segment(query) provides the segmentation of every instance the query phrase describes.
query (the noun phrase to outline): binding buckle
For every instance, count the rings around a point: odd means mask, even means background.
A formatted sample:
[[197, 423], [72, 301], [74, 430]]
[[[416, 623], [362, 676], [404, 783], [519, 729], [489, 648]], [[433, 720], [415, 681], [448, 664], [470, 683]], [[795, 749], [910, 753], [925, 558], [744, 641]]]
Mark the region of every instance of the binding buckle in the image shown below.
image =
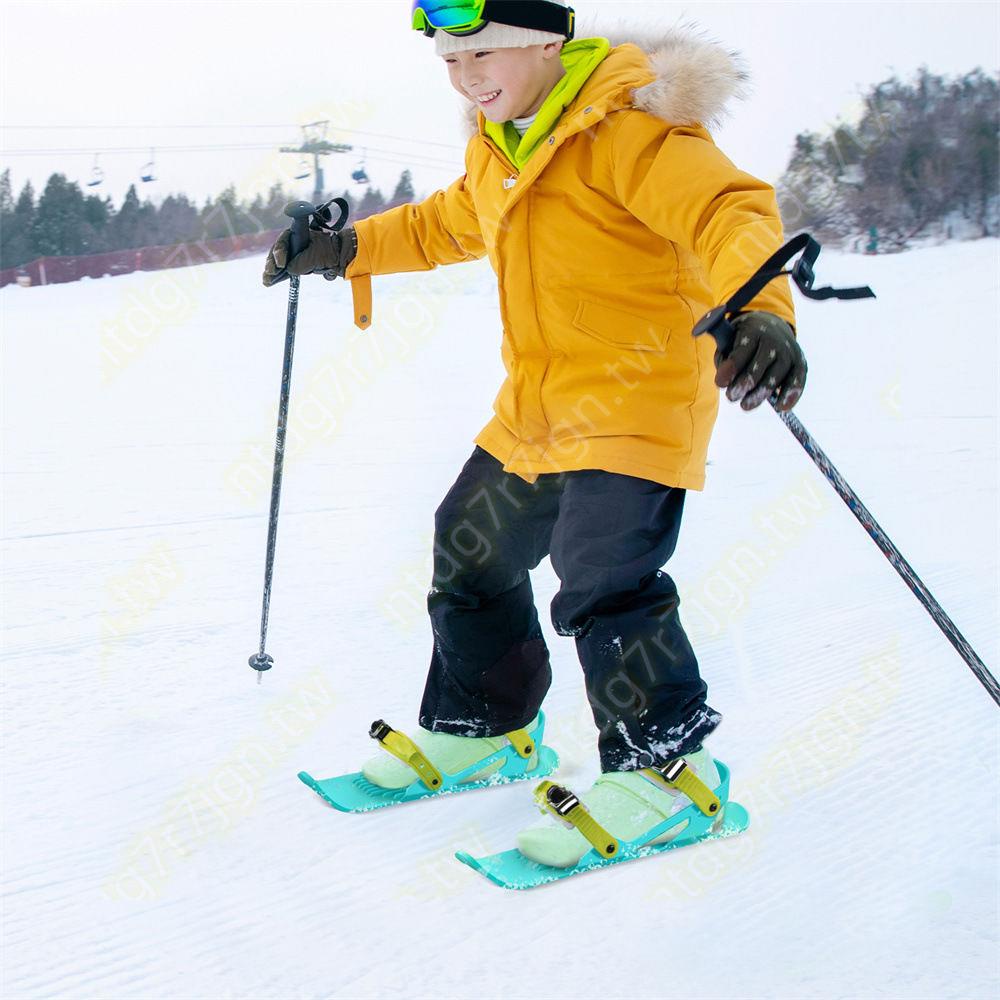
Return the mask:
[[580, 804], [578, 797], [563, 786], [552, 784], [546, 791], [545, 796], [547, 802], [560, 817], [565, 817], [567, 813]]
[[687, 768], [687, 764], [683, 758], [677, 758], [655, 768], [663, 777], [667, 782], [674, 783]]
[[603, 858], [611, 858], [617, 854], [620, 846], [618, 840], [598, 823], [575, 794], [566, 788], [550, 781], [545, 781], [535, 788], [534, 798], [539, 809], [556, 817], [560, 822], [576, 829]]
[[678, 758], [646, 769], [648, 778], [655, 783], [662, 781], [671, 788], [687, 796], [704, 815], [709, 816], [717, 814], [723, 806], [721, 801], [712, 789], [701, 780], [694, 771], [690, 769], [683, 758]]
[[380, 719], [374, 721], [371, 725], [369, 734], [371, 738], [381, 742], [394, 730], [384, 721]]
[[433, 763], [428, 760], [419, 747], [404, 733], [394, 730], [383, 720], [379, 719], [372, 723], [369, 734], [374, 739], [388, 752], [413, 769], [427, 788], [433, 791], [440, 789], [443, 785], [443, 776]]

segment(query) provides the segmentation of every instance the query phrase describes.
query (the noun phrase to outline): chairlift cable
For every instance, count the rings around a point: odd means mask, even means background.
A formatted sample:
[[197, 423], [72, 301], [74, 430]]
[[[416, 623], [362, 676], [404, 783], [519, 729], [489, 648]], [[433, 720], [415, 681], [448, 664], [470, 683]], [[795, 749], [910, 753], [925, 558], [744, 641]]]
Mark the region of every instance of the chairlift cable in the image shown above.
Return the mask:
[[[0, 129], [13, 130], [103, 130], [107, 131], [122, 130], [181, 129], [211, 129], [215, 131], [222, 129], [263, 129], [286, 130], [301, 129], [301, 125], [282, 124], [278, 125], [223, 124], [213, 125], [198, 124], [184, 125], [119, 125], [115, 124], [59, 125], [22, 125], [0, 124]], [[410, 137], [331, 125], [332, 132], [365, 135], [427, 146], [436, 146], [460, 151], [465, 149], [464, 145], [429, 140], [419, 137]]]

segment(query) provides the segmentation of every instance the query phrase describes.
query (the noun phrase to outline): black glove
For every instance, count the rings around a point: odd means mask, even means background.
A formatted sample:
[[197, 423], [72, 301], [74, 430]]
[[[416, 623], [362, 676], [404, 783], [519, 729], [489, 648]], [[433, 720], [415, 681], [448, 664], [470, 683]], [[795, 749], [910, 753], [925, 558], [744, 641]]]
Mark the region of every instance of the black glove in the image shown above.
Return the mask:
[[311, 231], [309, 246], [289, 261], [288, 257], [291, 229], [286, 229], [281, 233], [268, 253], [263, 274], [263, 284], [268, 287], [284, 280], [291, 274], [300, 275], [322, 273], [329, 280], [344, 276], [357, 251], [357, 237], [352, 226], [337, 232]]
[[731, 322], [735, 330], [734, 344], [728, 356], [723, 357], [721, 351], [716, 352], [716, 386], [727, 387], [727, 399], [741, 402], [742, 410], [753, 410], [769, 397], [776, 398], [775, 408], [782, 412], [790, 411], [796, 404], [804, 389], [807, 373], [806, 360], [790, 325], [778, 316], [765, 311], [753, 311], [737, 315]]

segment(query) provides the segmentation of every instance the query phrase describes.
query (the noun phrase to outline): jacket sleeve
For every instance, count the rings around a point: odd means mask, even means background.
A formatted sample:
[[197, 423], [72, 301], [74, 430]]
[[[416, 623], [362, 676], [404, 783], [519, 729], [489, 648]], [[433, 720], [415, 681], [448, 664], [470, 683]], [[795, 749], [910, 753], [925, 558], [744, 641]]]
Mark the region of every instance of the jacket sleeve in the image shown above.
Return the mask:
[[[719, 150], [704, 127], [672, 125], [647, 113], [625, 113], [612, 143], [613, 177], [617, 196], [630, 212], [657, 234], [695, 253], [704, 267], [716, 304], [726, 301], [785, 240], [774, 190], [770, 185], [740, 170]], [[794, 309], [787, 276], [771, 281], [746, 308], [770, 311], [795, 326]]]
[[358, 253], [347, 271], [347, 277], [429, 270], [438, 266], [479, 259], [487, 253], [473, 202], [467, 184], [467, 176], [463, 175], [444, 190], [439, 190], [420, 203], [403, 205], [359, 221], [354, 227], [358, 237]]

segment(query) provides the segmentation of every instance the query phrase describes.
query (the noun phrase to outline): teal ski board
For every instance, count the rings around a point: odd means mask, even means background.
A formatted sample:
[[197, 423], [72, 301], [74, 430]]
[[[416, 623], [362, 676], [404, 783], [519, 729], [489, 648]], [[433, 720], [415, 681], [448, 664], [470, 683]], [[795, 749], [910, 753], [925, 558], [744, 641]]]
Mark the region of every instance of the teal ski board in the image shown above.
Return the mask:
[[[425, 798], [463, 792], [520, 781], [541, 779], [549, 775], [558, 767], [559, 759], [555, 751], [542, 743], [545, 722], [544, 713], [540, 713], [539, 724], [532, 734], [538, 754], [538, 765], [530, 771], [526, 770], [529, 760], [520, 756], [510, 744], [453, 774], [442, 772], [443, 783], [441, 789], [431, 790], [419, 778], [405, 788], [389, 789], [378, 786], [368, 781], [360, 771], [319, 780], [304, 771], [298, 773], [300, 780], [336, 809], [346, 812], [363, 812], [403, 804]], [[475, 781], [462, 781], [498, 760], [503, 760], [503, 764], [487, 778]]]
[[[635, 841], [620, 841], [618, 853], [613, 858], [604, 858], [592, 848], [576, 865], [566, 868], [556, 868], [532, 861], [515, 849], [477, 858], [463, 851], [456, 852], [456, 858], [494, 883], [507, 889], [526, 889], [568, 878], [594, 870], [707, 841], [731, 837], [743, 832], [749, 826], [749, 814], [740, 803], [728, 801], [729, 770], [717, 760], [721, 780], [715, 794], [725, 803], [720, 817], [706, 817], [693, 804], [668, 818]], [[660, 844], [648, 844], [685, 820], [688, 824], [682, 832], [673, 839]]]

